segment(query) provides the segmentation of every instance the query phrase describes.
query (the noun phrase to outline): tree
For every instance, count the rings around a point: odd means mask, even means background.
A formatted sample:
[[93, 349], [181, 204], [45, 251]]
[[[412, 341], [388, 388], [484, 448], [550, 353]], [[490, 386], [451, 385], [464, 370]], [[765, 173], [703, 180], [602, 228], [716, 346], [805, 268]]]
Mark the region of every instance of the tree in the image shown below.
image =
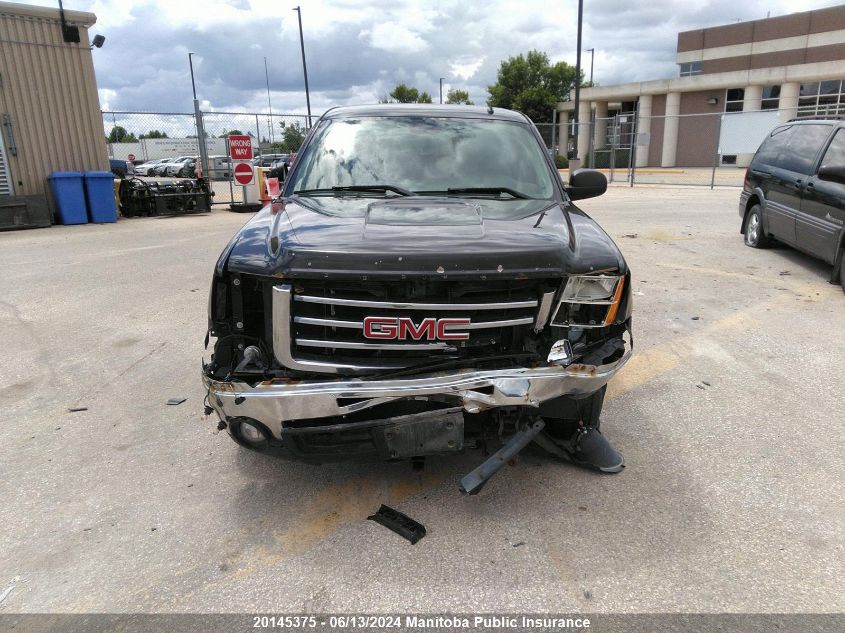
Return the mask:
[[469, 95], [467, 91], [459, 89], [450, 89], [447, 93], [447, 97], [446, 104], [456, 104], [475, 105], [469, 98]]
[[407, 85], [403, 83], [396, 86], [389, 96], [391, 102], [406, 103], [432, 103], [431, 97], [426, 91], [419, 92], [417, 88], [407, 86]]
[[[532, 50], [525, 55], [521, 54], [503, 61], [500, 66], [496, 83], [488, 87], [490, 106], [519, 110], [536, 123], [547, 123], [552, 121], [552, 114], [557, 102], [566, 100], [574, 83], [576, 74], [575, 68], [564, 62], [551, 64], [547, 55], [541, 51]], [[581, 79], [583, 87], [583, 72]]]
[[234, 130], [224, 131], [221, 135], [220, 133], [219, 138], [225, 138], [229, 136], [230, 135], [243, 135], [243, 131], [236, 129], [232, 129]]
[[138, 140], [134, 134], [128, 132], [124, 127], [115, 125], [110, 132], [106, 142], [111, 143], [134, 143]]
[[305, 135], [305, 128], [298, 122], [288, 125], [281, 121], [283, 132], [283, 137], [279, 148], [286, 153], [292, 153], [297, 152], [304, 141]]
[[164, 139], [168, 138], [167, 134], [158, 130], [152, 130], [147, 133], [139, 135], [139, 139]]

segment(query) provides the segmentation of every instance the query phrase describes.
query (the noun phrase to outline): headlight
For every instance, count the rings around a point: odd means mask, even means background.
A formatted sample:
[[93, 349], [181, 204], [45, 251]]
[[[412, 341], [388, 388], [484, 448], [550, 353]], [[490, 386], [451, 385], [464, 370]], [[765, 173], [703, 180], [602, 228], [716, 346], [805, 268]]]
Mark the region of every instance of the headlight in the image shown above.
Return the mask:
[[612, 324], [615, 319], [622, 296], [624, 277], [616, 275], [574, 275], [569, 277], [562, 293], [557, 310], [553, 319], [553, 324], [571, 327], [602, 327]]

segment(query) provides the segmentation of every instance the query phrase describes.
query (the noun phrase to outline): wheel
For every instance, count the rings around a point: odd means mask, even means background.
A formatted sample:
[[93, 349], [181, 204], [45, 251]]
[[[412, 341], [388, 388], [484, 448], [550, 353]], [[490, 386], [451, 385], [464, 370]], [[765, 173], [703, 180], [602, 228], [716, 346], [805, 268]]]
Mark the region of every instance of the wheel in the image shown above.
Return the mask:
[[744, 241], [746, 245], [755, 248], [764, 248], [768, 246], [771, 241], [763, 234], [761, 208], [759, 204], [755, 204], [746, 214], [744, 229]]
[[177, 176], [178, 177], [182, 178], [186, 177], [186, 173], [184, 168], [183, 168], [178, 171]]
[[840, 285], [845, 293], [845, 253], [840, 254]]

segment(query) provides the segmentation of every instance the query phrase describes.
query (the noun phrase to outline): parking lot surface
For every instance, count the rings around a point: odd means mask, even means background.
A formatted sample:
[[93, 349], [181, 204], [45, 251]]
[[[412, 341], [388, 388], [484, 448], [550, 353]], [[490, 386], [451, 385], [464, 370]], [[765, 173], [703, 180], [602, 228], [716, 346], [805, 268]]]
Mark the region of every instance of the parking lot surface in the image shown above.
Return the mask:
[[[456, 482], [482, 459], [475, 451], [455, 458], [430, 459], [421, 474], [404, 462], [315, 466], [279, 461], [242, 450], [203, 416], [200, 370], [210, 276], [217, 254], [247, 217], [217, 210], [210, 215], [122, 220], [114, 225], [64, 227], [0, 234], [1, 402], [4, 437], [0, 447], [0, 594], [13, 585], [2, 606], [6, 612], [175, 611], [371, 612], [549, 611], [618, 612], [842, 612], [845, 543], [843, 359], [845, 355], [845, 295], [828, 281], [829, 267], [789, 249], [751, 250], [738, 234], [738, 189], [617, 188], [582, 204], [618, 242], [634, 271], [636, 355], [610, 387], [601, 428], [626, 456], [627, 469], [617, 476], [598, 475], [528, 452], [497, 475], [477, 497], [461, 497]], [[424, 524], [429, 534], [415, 546], [366, 518], [385, 502]], [[179, 406], [165, 405], [173, 397], [188, 398]]]

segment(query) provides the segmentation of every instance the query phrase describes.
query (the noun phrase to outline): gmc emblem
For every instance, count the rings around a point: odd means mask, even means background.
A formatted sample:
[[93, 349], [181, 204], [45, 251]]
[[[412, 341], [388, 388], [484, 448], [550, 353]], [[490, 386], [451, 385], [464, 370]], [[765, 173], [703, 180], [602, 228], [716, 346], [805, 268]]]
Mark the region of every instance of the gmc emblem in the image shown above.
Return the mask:
[[365, 317], [363, 324], [363, 333], [365, 338], [383, 340], [402, 340], [411, 339], [417, 341], [425, 339], [430, 341], [437, 340], [467, 340], [471, 337], [468, 332], [454, 332], [449, 330], [454, 327], [468, 326], [472, 321], [468, 318], [424, 318], [418, 325], [410, 317]]

